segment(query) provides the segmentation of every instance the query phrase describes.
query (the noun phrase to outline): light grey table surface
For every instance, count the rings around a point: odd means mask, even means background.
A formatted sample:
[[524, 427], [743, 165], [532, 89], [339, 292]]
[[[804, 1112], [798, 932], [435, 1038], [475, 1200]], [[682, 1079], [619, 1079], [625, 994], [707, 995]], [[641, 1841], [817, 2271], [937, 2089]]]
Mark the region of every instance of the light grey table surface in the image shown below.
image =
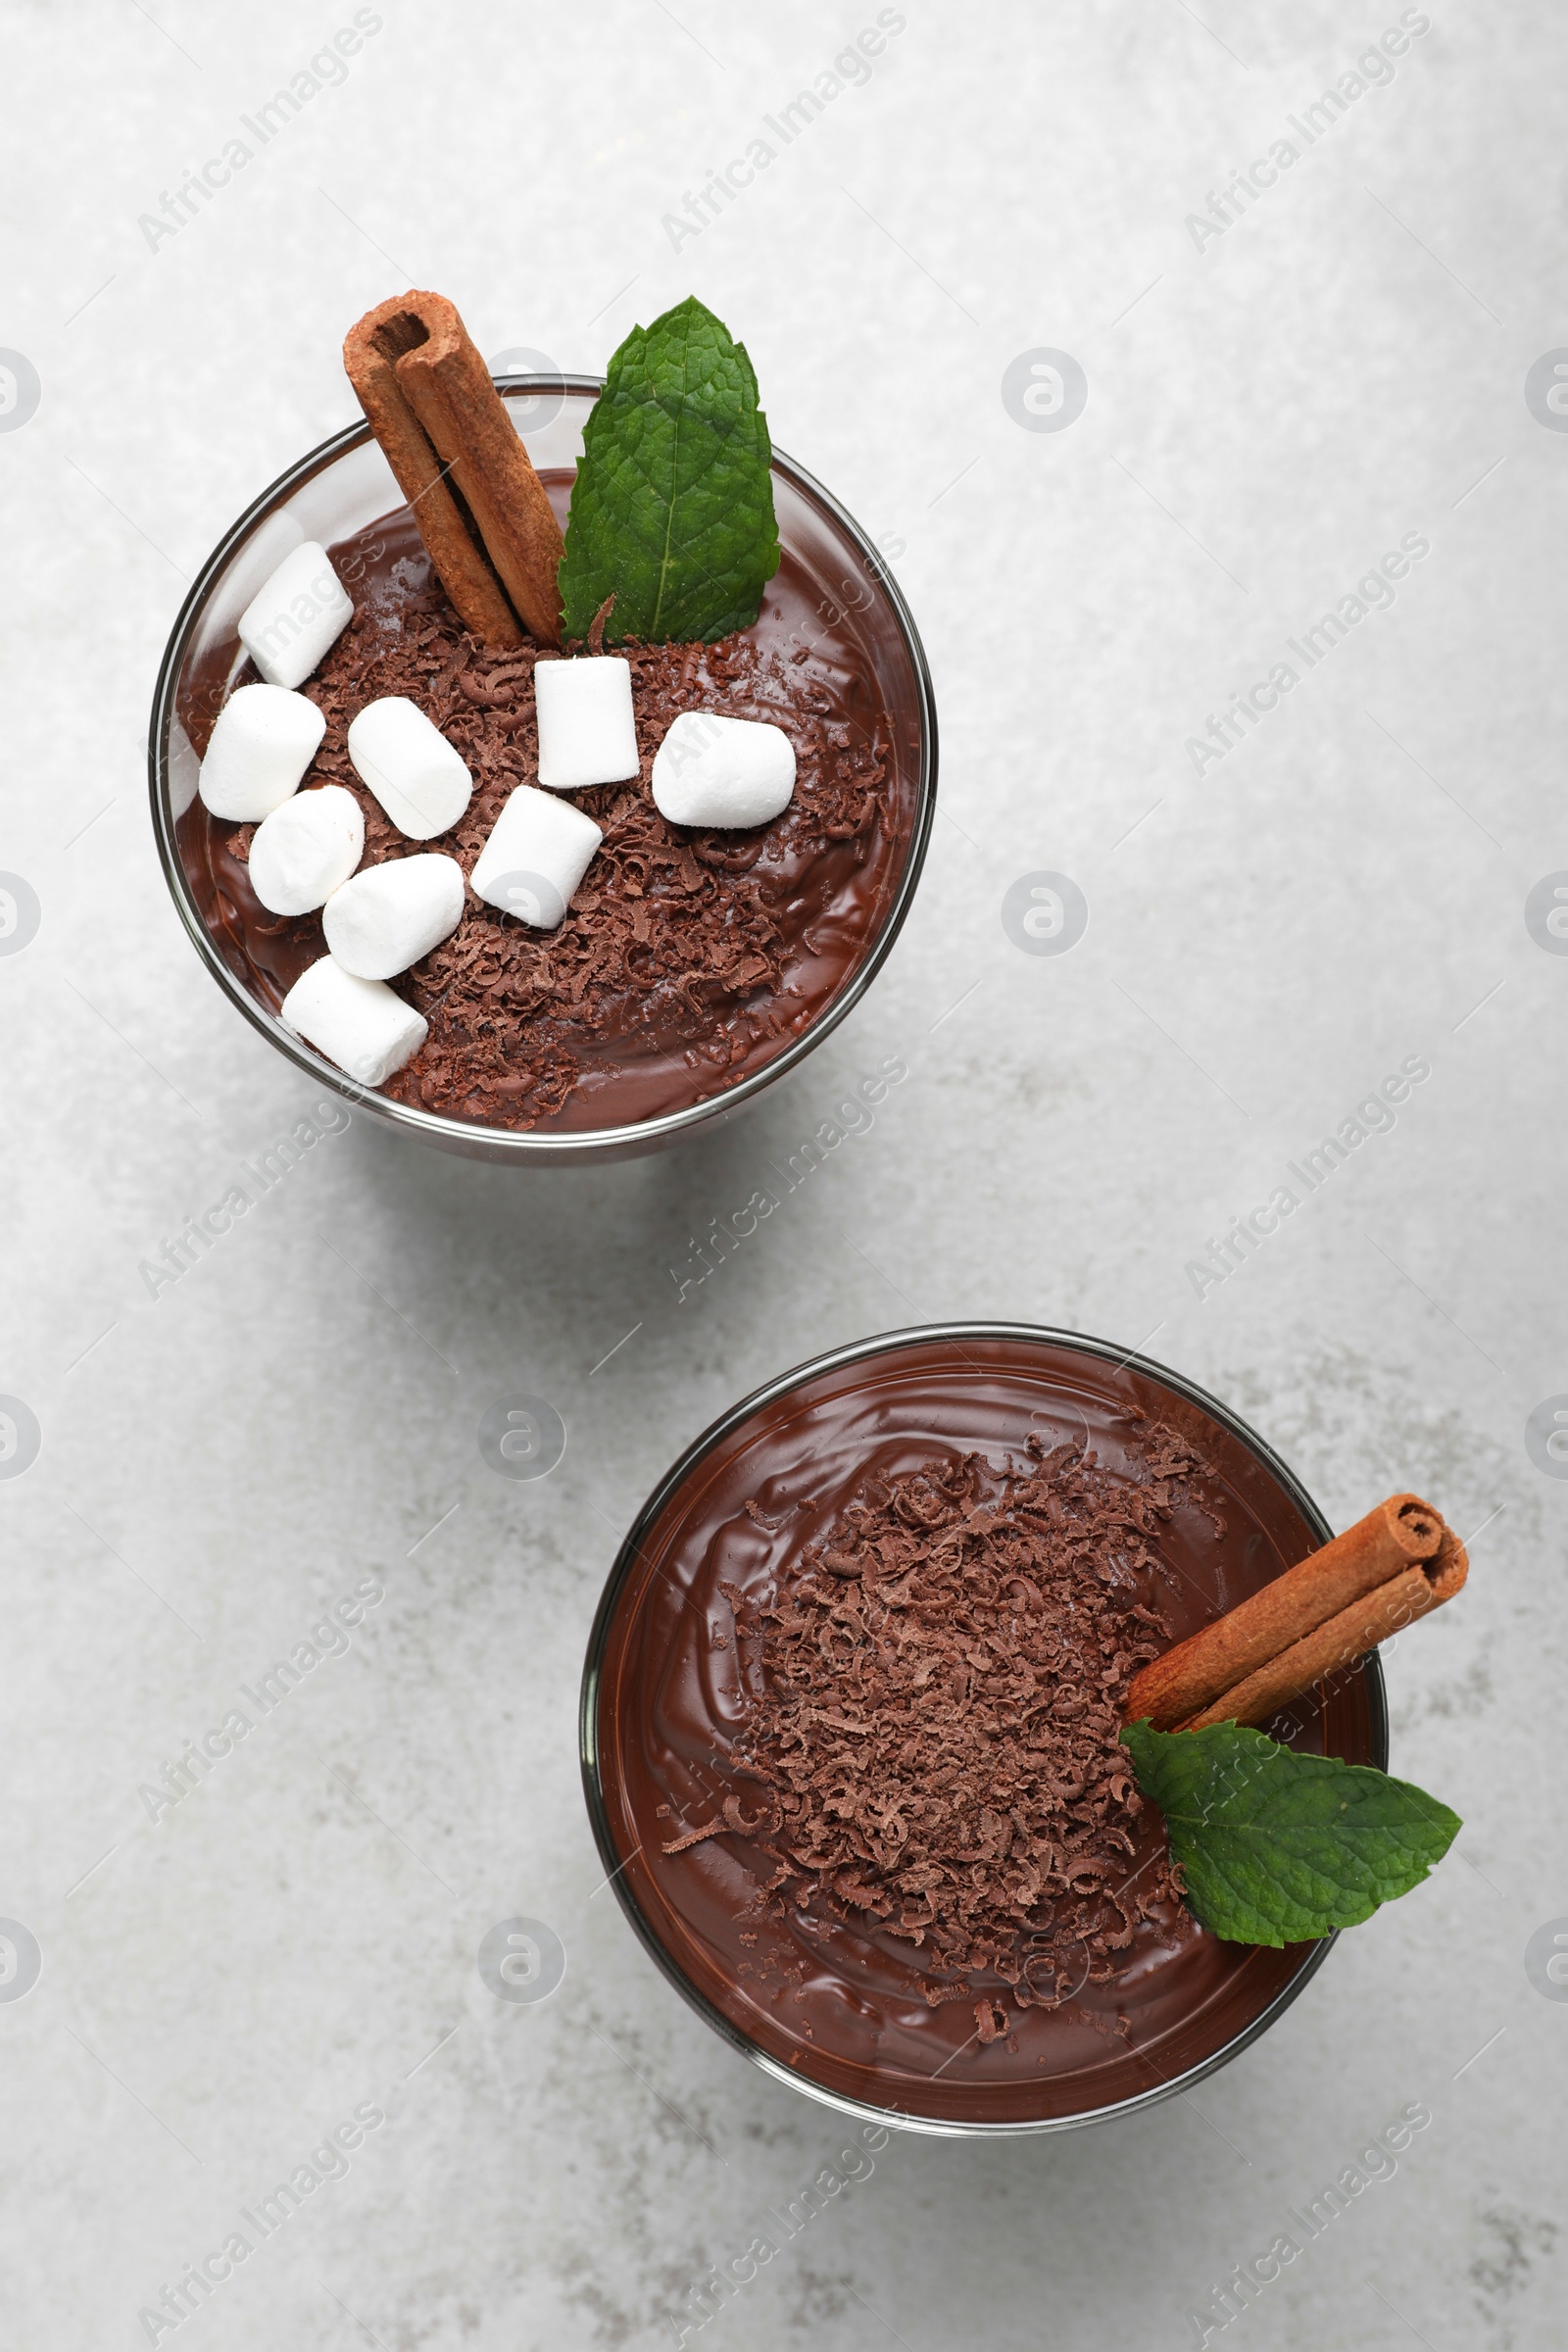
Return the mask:
[[[1561, 1014], [1568, 964], [1525, 899], [1568, 862], [1563, 775], [1568, 417], [1524, 396], [1531, 365], [1566, 344], [1561, 10], [1435, 2], [1377, 86], [1343, 84], [1401, 9], [1219, 0], [907, 8], [865, 80], [847, 82], [700, 235], [668, 221], [880, 13], [621, 1], [584, 12], [380, 2], [358, 53], [175, 233], [140, 225], [355, 17], [354, 9], [6, 4], [4, 312], [12, 405], [0, 418], [6, 746], [0, 865], [35, 893], [0, 944], [6, 1263], [0, 1389], [37, 1417], [38, 1458], [0, 1486], [5, 1560], [0, 1914], [37, 1939], [0, 1969], [5, 2346], [27, 2352], [161, 2343], [480, 2352], [674, 2343], [694, 2285], [843, 2148], [845, 2127], [734, 2056], [654, 1973], [602, 1881], [579, 1790], [574, 1713], [586, 1629], [620, 1533], [658, 1475], [716, 1411], [826, 1345], [944, 1316], [1058, 1322], [1146, 1348], [1227, 1398], [1296, 1466], [1337, 1525], [1408, 1484], [1476, 1535], [1469, 1591], [1388, 1657], [1396, 1768], [1452, 1802], [1466, 1826], [1435, 1879], [1345, 1938], [1284, 2021], [1196, 2095], [1099, 2131], [988, 2147], [895, 2138], [708, 2327], [715, 2347], [1159, 2347], [1199, 2341], [1190, 2314], [1408, 2103], [1433, 2121], [1226, 2333], [1263, 2347], [1544, 2347], [1561, 2343], [1565, 2006], [1526, 1975], [1528, 1939], [1568, 1913], [1561, 1769], [1564, 1472], [1526, 1450], [1527, 1417], [1564, 1393]], [[179, 930], [152, 852], [141, 748], [155, 668], [189, 575], [272, 475], [355, 414], [337, 352], [360, 312], [412, 282], [453, 295], [480, 344], [598, 369], [629, 327], [696, 290], [749, 344], [773, 432], [887, 548], [928, 643], [944, 730], [942, 806], [917, 906], [882, 978], [819, 1054], [717, 1137], [604, 1172], [522, 1177], [404, 1145], [355, 1117], [177, 1285], [149, 1298], [137, 1266], [309, 1107], [314, 1092], [222, 1000]], [[668, 1269], [886, 1055], [910, 1077], [713, 1278], [680, 1301]], [[1408, 1056], [1431, 1074], [1240, 1271], [1198, 1292], [1187, 1264]], [[227, 1760], [154, 1823], [138, 1792], [364, 1579], [385, 1597]], [[358, 2107], [385, 2122], [175, 2329], [141, 2317]], [[518, 1389], [548, 1396], [568, 1431], [560, 1468], [534, 1485], [493, 1476], [475, 1443], [485, 1408]], [[550, 1923], [568, 1959], [551, 2001], [503, 2004], [475, 1968], [484, 1933], [516, 1914]], [[1001, 920], [1008, 887], [1040, 870], [1070, 875], [1091, 912], [1070, 954], [1021, 954]], [[1001, 391], [1009, 365], [1044, 348], [1079, 363], [1088, 406], [1059, 430], [1023, 429]], [[1430, 550], [1312, 668], [1287, 651], [1409, 534]], [[1188, 744], [1281, 661], [1299, 680], [1221, 760]], [[1189, 219], [1282, 138], [1299, 154], [1222, 233]]]

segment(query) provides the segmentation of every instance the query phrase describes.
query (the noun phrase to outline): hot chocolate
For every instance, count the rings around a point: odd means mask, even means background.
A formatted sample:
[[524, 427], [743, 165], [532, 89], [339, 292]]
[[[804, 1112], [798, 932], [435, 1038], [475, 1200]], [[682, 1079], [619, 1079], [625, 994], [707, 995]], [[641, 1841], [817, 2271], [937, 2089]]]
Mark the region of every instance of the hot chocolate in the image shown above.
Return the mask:
[[[1137, 1664], [1274, 1578], [1321, 1540], [1303, 1497], [1234, 1429], [1142, 1370], [1046, 1338], [975, 1334], [875, 1348], [808, 1378], [729, 1426], [638, 1524], [603, 1606], [585, 1694], [591, 1803], [621, 1898], [664, 1966], [731, 2034], [821, 2092], [936, 2123], [1046, 2123], [1150, 2094], [1256, 2027], [1300, 1979], [1320, 1945], [1272, 1951], [1218, 1941], [1180, 1901], [1158, 1811], [1139, 1798], [1115, 1738]], [[1325, 1700], [1298, 1706], [1293, 1745], [1375, 1761], [1374, 1685], [1357, 1673]]]
[[[889, 719], [858, 615], [846, 606], [824, 620], [820, 581], [787, 549], [755, 626], [717, 644], [629, 647], [641, 771], [635, 781], [565, 795], [605, 831], [591, 873], [560, 929], [539, 932], [470, 896], [461, 926], [395, 986], [431, 1024], [424, 1049], [384, 1087], [395, 1099], [487, 1124], [551, 1131], [627, 1125], [708, 1100], [762, 1066], [815, 1019], [860, 967], [882, 929], [917, 828], [918, 773]], [[511, 791], [536, 778], [538, 756], [532, 674], [539, 647], [494, 652], [462, 627], [405, 508], [327, 551], [354, 597], [356, 617], [301, 690], [326, 716], [326, 732], [303, 783], [348, 789], [364, 808], [366, 866], [430, 846], [405, 838], [356, 773], [344, 748], [348, 723], [373, 698], [404, 695], [419, 706], [468, 761], [475, 787], [465, 818], [437, 845], [470, 872]], [[696, 709], [769, 721], [787, 730], [798, 760], [793, 802], [772, 823], [736, 834], [671, 824], [655, 808], [648, 783], [654, 757], [675, 715]], [[179, 853], [203, 912], [234, 967], [273, 1010], [324, 948], [320, 913], [279, 918], [259, 903], [246, 872], [251, 830], [213, 816], [198, 799], [178, 822]], [[186, 681], [180, 715], [201, 754], [224, 692], [254, 676], [248, 665], [230, 678], [221, 647]], [[543, 479], [564, 518], [572, 476], [557, 468]]]

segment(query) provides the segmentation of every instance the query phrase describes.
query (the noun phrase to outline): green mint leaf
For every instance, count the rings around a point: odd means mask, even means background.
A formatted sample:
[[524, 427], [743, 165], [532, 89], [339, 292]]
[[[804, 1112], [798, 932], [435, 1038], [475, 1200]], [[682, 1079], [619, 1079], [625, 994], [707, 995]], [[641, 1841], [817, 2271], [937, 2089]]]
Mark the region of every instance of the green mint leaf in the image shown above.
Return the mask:
[[634, 328], [610, 362], [605, 387], [587, 421], [559, 574], [565, 640], [583, 640], [606, 598], [615, 599], [605, 636], [615, 643], [631, 635], [648, 642], [716, 640], [755, 621], [780, 555], [770, 480], [771, 445], [751, 361], [718, 319], [692, 296], [645, 328]]
[[1124, 1727], [1120, 1738], [1132, 1756], [1140, 1788], [1162, 1812], [1194, 1915], [1219, 1938], [1279, 1947], [1362, 1922], [1380, 1905], [1412, 1889], [1444, 1855], [1462, 1825], [1454, 1812], [1417, 1788], [1375, 1770], [1289, 1750], [1254, 1730], [1227, 1722], [1190, 1733], [1160, 1734], [1144, 1721]]

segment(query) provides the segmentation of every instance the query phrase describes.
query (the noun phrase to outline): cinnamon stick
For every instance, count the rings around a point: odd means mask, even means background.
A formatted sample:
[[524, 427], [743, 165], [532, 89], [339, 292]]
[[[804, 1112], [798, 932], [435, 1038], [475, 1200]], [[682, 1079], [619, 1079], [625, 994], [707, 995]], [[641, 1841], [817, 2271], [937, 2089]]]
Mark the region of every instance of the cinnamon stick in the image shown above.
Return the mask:
[[437, 576], [466, 626], [493, 646], [514, 649], [523, 637], [499, 584], [447, 485], [446, 469], [414, 415], [395, 372], [398, 360], [426, 337], [428, 330], [413, 307], [430, 298], [413, 293], [384, 302], [366, 315], [350, 331], [344, 343], [344, 366], [368, 419], [410, 505]]
[[443, 461], [451, 466], [453, 481], [471, 512], [485, 547], [518, 615], [537, 640], [555, 647], [561, 640], [561, 603], [556, 574], [564, 553], [564, 539], [547, 495], [483, 361], [453, 305], [439, 297], [424, 296], [421, 313], [429, 337], [397, 362], [398, 379], [419, 424]]
[[1396, 1631], [1452, 1595], [1464, 1582], [1469, 1564], [1463, 1547], [1436, 1510], [1411, 1494], [1397, 1494], [1379, 1505], [1360, 1522], [1221, 1617], [1146, 1666], [1131, 1684], [1125, 1720], [1149, 1719], [1157, 1730], [1193, 1729], [1217, 1720], [1260, 1723], [1326, 1674], [1345, 1667]]
[[1347, 1670], [1372, 1649], [1448, 1598], [1464, 1584], [1469, 1562], [1460, 1541], [1446, 1529], [1444, 1544], [1433, 1560], [1406, 1568], [1297, 1642], [1175, 1728], [1194, 1731], [1222, 1720], [1259, 1726], [1313, 1686]]
[[466, 624], [497, 647], [514, 647], [522, 642], [514, 612], [539, 642], [559, 646], [561, 610], [557, 573], [564, 544], [547, 495], [456, 307], [439, 294], [416, 290], [378, 305], [351, 329], [344, 346], [345, 366], [365, 412], [411, 505], [441, 582]]

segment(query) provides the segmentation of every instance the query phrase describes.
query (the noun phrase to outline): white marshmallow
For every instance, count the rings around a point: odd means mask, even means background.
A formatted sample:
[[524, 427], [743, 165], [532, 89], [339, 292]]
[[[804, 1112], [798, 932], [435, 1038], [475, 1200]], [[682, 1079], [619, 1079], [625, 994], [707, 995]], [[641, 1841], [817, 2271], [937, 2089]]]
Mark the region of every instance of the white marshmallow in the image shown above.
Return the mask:
[[473, 891], [482, 899], [533, 927], [552, 931], [561, 923], [602, 839], [601, 828], [580, 809], [523, 784], [512, 791], [468, 878]]
[[354, 795], [341, 786], [328, 785], [292, 796], [263, 820], [251, 840], [248, 869], [252, 888], [263, 906], [273, 913], [295, 916], [319, 908], [356, 869], [364, 850], [364, 816]]
[[236, 689], [218, 715], [200, 770], [199, 790], [206, 808], [220, 819], [256, 823], [294, 794], [325, 732], [325, 714], [305, 696], [271, 684], [254, 684]]
[[399, 830], [412, 839], [428, 840], [448, 830], [465, 814], [472, 793], [471, 773], [458, 751], [415, 703], [403, 697], [384, 697], [366, 706], [347, 730], [347, 750], [355, 769]]
[[655, 805], [668, 821], [689, 826], [733, 828], [759, 826], [781, 813], [793, 797], [797, 758], [787, 733], [771, 723], [743, 720], [706, 711], [680, 713], [669, 727], [653, 761], [651, 782]]
[[554, 791], [572, 791], [633, 778], [640, 772], [628, 662], [624, 658], [606, 656], [540, 662], [534, 671], [539, 752], [539, 784]]
[[458, 860], [441, 854], [423, 854], [384, 861], [356, 873], [330, 896], [322, 910], [323, 931], [330, 954], [346, 972], [364, 979], [384, 980], [409, 969], [458, 927], [465, 904], [464, 874]]
[[328, 954], [308, 968], [285, 997], [279, 1013], [284, 1025], [365, 1086], [375, 1088], [416, 1054], [428, 1035], [428, 1022], [382, 982], [349, 974]]
[[285, 559], [248, 605], [237, 625], [240, 640], [267, 683], [285, 689], [297, 688], [316, 667], [353, 616], [353, 607], [319, 542], [306, 542]]

